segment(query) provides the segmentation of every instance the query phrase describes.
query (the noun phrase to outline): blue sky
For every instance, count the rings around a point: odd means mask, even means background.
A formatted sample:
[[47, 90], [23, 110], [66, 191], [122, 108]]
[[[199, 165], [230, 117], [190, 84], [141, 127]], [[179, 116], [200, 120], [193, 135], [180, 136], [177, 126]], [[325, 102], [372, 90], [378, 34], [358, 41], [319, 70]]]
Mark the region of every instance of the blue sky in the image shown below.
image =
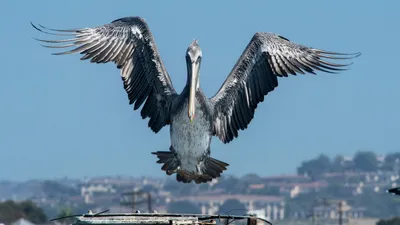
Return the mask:
[[169, 127], [156, 135], [147, 127], [147, 120], [142, 120], [129, 104], [118, 71], [113, 64], [99, 65], [79, 60], [79, 55], [57, 56], [50, 55], [53, 49], [42, 48], [32, 37], [46, 37], [30, 27], [29, 21], [61, 29], [98, 26], [126, 16], [141, 16], [146, 19], [152, 31], [164, 62], [176, 89], [181, 91], [186, 81], [185, 50], [194, 38], [198, 39], [203, 52], [201, 85], [208, 97], [214, 95], [234, 65], [254, 33], [258, 31], [275, 32], [297, 43], [333, 51], [346, 52], [363, 52], [362, 56], [356, 59], [350, 70], [337, 75], [325, 74], [280, 78], [279, 85], [258, 108], [254, 119], [247, 130], [240, 132], [239, 137], [226, 146], [214, 137], [211, 147], [213, 157], [231, 164], [227, 173], [238, 175], [254, 172], [264, 175], [293, 173], [301, 161], [323, 153], [332, 156], [339, 154], [352, 155], [358, 150], [373, 150], [382, 154], [400, 150], [400, 103], [400, 75], [394, 71], [399, 59], [400, 36], [398, 8], [400, 3], [396, 1], [387, 1], [383, 4], [376, 1], [309, 1], [94, 1], [13, 1], [3, 1], [1, 12], [0, 123], [0, 179], [21, 180], [36, 178], [73, 177], [120, 174], [137, 176], [148, 175], [161, 177], [166, 176], [150, 152], [166, 150], [170, 147]]

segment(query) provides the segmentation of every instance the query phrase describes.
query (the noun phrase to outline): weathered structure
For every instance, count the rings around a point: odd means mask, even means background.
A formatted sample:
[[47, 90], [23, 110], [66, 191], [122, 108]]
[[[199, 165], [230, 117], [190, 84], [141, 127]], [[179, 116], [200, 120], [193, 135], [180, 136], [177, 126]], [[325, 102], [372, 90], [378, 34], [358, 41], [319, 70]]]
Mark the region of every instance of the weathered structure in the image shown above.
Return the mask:
[[102, 213], [94, 214], [90, 212], [88, 214], [84, 214], [75, 218], [77, 219], [75, 225], [144, 225], [206, 225], [225, 224], [229, 224], [234, 221], [241, 220], [246, 220], [248, 225], [256, 225], [258, 221], [264, 222], [268, 224], [272, 225], [269, 221], [256, 217], [252, 215], [245, 216], [227, 215], [212, 215], [190, 214], [172, 214], [150, 213], [120, 213], [116, 214]]

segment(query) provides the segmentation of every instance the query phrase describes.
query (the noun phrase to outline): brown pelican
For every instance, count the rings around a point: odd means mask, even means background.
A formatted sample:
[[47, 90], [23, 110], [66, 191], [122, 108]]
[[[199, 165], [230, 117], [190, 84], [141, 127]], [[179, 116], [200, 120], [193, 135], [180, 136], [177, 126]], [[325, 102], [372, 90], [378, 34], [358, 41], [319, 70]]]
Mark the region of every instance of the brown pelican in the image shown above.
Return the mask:
[[145, 20], [139, 17], [126, 17], [114, 21], [109, 24], [92, 28], [61, 30], [47, 28], [40, 25], [31, 25], [41, 32], [63, 36], [74, 36], [73, 38], [62, 40], [36, 40], [49, 43], [67, 43], [62, 45], [43, 45], [53, 48], [77, 47], [68, 51], [52, 54], [59, 55], [75, 53], [83, 54], [82, 60], [89, 59], [94, 63], [114, 62], [120, 70], [123, 83], [129, 99], [129, 103], [134, 105], [134, 111], [142, 106], [141, 115], [143, 119], [149, 118], [148, 126], [157, 134], [165, 125], [170, 125], [170, 133], [171, 145], [168, 151], [153, 152], [159, 159], [157, 163], [163, 164], [162, 169], [169, 175], [176, 173], [177, 181], [188, 183], [192, 181], [199, 183], [210, 181], [214, 178], [219, 177], [229, 164], [210, 157], [210, 144], [212, 136], [216, 136], [224, 143], [228, 143], [238, 136], [238, 131], [246, 129], [253, 118], [258, 103], [264, 101], [264, 96], [275, 89], [278, 85], [277, 77], [286, 77], [290, 74], [294, 75], [299, 74], [311, 73], [315, 74], [316, 70], [333, 73], [346, 69], [349, 64], [335, 64], [324, 59], [347, 59], [358, 57], [359, 53], [352, 54], [336, 53], [297, 44], [277, 34], [261, 32], [255, 34], [219, 90], [213, 97], [207, 98], [201, 89], [199, 81], [202, 52], [196, 40], [191, 43], [186, 52], [187, 76], [187, 84], [179, 95], [175, 90], [157, 49], [156, 44]]

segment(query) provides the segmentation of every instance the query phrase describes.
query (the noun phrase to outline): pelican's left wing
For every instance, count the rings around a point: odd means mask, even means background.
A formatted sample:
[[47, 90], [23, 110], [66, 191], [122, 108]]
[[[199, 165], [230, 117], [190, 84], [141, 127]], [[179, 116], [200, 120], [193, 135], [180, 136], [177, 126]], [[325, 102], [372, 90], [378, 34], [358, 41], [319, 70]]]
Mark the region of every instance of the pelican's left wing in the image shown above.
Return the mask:
[[57, 55], [76, 53], [83, 54], [82, 60], [91, 59], [92, 63], [101, 63], [114, 62], [120, 70], [125, 90], [128, 94], [129, 104], [134, 104], [134, 110], [136, 110], [144, 103], [141, 113], [143, 119], [150, 117], [148, 125], [156, 134], [161, 128], [170, 123], [170, 110], [172, 101], [177, 95], [159, 54], [155, 42], [146, 22], [141, 17], [126, 17], [114, 21], [109, 24], [92, 28], [61, 30], [49, 29], [42, 26], [39, 28], [32, 24], [33, 27], [40, 31], [49, 34], [53, 34], [41, 29], [59, 32], [55, 35], [64, 36], [74, 36], [74, 38], [63, 40], [36, 40], [49, 43], [68, 43], [64, 45], [46, 46], [52, 48], [61, 48], [77, 46], [76, 48], [69, 51], [52, 54]]
[[[278, 35], [270, 33], [256, 33], [253, 37], [229, 75], [215, 96], [210, 99], [214, 111], [213, 134], [218, 137], [222, 142], [227, 143], [237, 137], [239, 128], [244, 131], [253, 118], [258, 103], [263, 101], [265, 95], [274, 90], [278, 85], [277, 77], [286, 77], [290, 74], [295, 75], [299, 73], [305, 74], [305, 72], [315, 74], [314, 70], [318, 70], [330, 73], [337, 71], [345, 70], [344, 66], [349, 65], [337, 64], [325, 61], [324, 58], [333, 59], [349, 59], [353, 57], [357, 57], [360, 53], [352, 54], [347, 54], [330, 52], [301, 45], [292, 42]], [[347, 57], [339, 57], [336, 55], [347, 55]]]

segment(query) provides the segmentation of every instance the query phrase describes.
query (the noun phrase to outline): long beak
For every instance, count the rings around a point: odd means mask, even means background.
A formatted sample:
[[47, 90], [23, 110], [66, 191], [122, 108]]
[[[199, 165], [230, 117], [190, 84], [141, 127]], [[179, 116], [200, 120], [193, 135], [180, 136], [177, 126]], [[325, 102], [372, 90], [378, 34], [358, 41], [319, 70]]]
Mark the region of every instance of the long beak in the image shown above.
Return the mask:
[[198, 76], [198, 72], [199, 72], [198, 68], [198, 64], [194, 63], [192, 63], [192, 73], [191, 80], [189, 97], [188, 110], [188, 114], [190, 122], [191, 122], [194, 120], [195, 116], [195, 100], [196, 84]]

